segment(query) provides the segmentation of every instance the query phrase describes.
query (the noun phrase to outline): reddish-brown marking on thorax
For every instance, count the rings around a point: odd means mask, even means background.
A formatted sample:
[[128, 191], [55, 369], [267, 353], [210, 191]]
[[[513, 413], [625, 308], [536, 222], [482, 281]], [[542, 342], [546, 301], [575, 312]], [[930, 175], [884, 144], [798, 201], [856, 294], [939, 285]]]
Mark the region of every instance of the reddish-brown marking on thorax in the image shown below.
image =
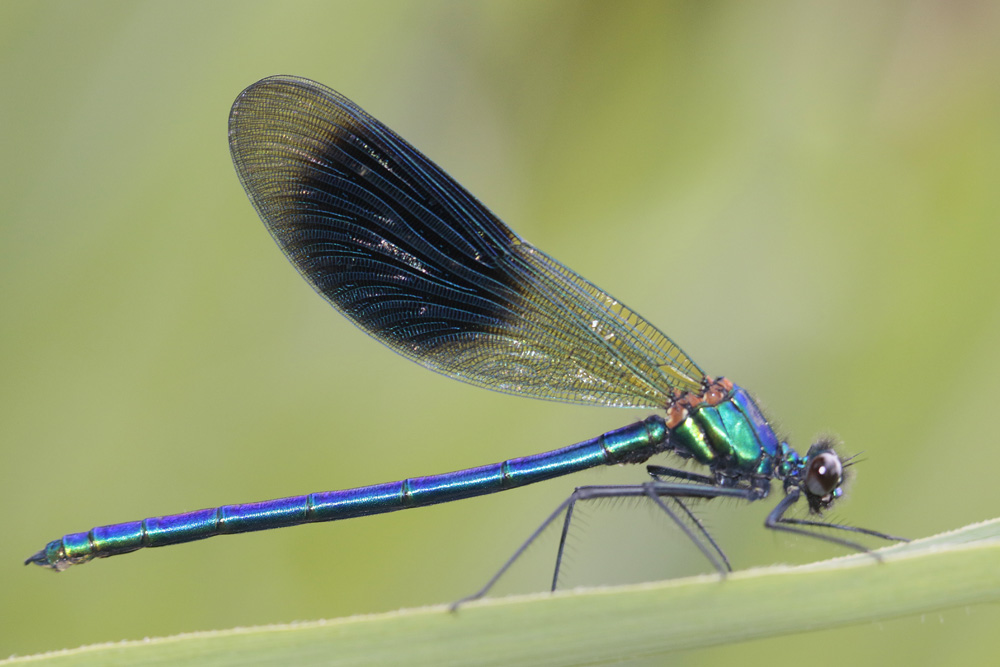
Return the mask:
[[686, 392], [675, 389], [670, 403], [667, 407], [668, 418], [666, 424], [671, 430], [687, 418], [689, 412], [702, 404], [715, 406], [723, 402], [734, 386], [732, 382], [723, 377], [716, 379], [705, 377], [702, 393]]

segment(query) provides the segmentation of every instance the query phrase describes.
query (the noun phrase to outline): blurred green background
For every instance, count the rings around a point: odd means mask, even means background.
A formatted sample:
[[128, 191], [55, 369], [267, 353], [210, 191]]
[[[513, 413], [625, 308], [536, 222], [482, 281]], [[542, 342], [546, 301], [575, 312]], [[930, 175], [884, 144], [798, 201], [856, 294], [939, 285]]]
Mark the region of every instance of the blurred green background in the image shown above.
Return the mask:
[[[0, 656], [198, 630], [358, 614], [454, 600], [479, 586], [574, 485], [642, 480], [641, 468], [599, 470], [505, 494], [415, 511], [146, 551], [55, 574], [20, 564], [50, 539], [99, 524], [448, 471], [563, 446], [643, 417], [643, 413], [566, 406], [494, 394], [437, 376], [387, 351], [325, 305], [286, 263], [254, 214], [234, 174], [225, 137], [228, 108], [243, 87], [272, 73], [307, 76], [342, 91], [439, 163], [526, 238], [623, 300], [669, 334], [710, 374], [725, 374], [755, 392], [786, 436], [803, 450], [816, 434], [834, 432], [866, 459], [834, 519], [918, 538], [999, 514], [996, 424], [1000, 366], [1000, 5], [990, 2], [527, 3], [487, 2], [7, 2], [0, 4], [0, 310]], [[772, 664], [779, 654], [806, 656], [812, 664], [970, 664], [995, 646], [1000, 609], [978, 607], [675, 656], [677, 664]], [[644, 581], [705, 571], [706, 565], [655, 512], [640, 503], [587, 506], [573, 532], [564, 586]], [[806, 561], [842, 553], [834, 547], [765, 532], [760, 525], [771, 505], [717, 504], [700, 510], [737, 566]], [[553, 532], [519, 564], [499, 592], [545, 590], [557, 537]]]

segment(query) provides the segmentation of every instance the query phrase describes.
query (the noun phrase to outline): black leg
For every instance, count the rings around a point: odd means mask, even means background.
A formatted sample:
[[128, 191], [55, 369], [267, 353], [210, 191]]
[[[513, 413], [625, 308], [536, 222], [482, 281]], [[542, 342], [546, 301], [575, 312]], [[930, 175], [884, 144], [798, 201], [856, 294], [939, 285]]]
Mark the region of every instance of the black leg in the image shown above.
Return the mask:
[[569, 504], [567, 505], [557, 553], [550, 591], [554, 592], [557, 587], [559, 574], [566, 541], [568, 535], [576, 500], [576, 496], [579, 489], [576, 489], [571, 497]]
[[850, 549], [872, 555], [875, 559], [881, 561], [881, 557], [866, 547], [855, 542], [832, 536], [799, 528], [794, 526], [807, 526], [821, 528], [828, 528], [860, 533], [892, 541], [909, 541], [905, 539], [892, 536], [872, 530], [837, 524], [791, 518], [784, 518], [784, 514], [800, 497], [801, 491], [793, 487], [768, 516], [764, 523], [767, 528], [808, 536], [843, 546]]
[[679, 499], [675, 497], [672, 499], [683, 511], [696, 526], [703, 536], [711, 545], [723, 562], [726, 571], [731, 572], [732, 568], [728, 558], [697, 516]]
[[[754, 501], [761, 496], [753, 489], [725, 487], [703, 484], [691, 484], [656, 481], [639, 485], [615, 485], [579, 487], [555, 509], [488, 581], [480, 590], [453, 603], [450, 608], [453, 612], [463, 603], [483, 597], [541, 534], [561, 513], [566, 512], [553, 579], [553, 586], [557, 581], [564, 547], [573, 507], [577, 501], [601, 498], [649, 497], [677, 523], [692, 542], [696, 544], [717, 570], [724, 574], [728, 565], [728, 560], [703, 526], [678, 499], [683, 498], [698, 498], [709, 499], [722, 496]], [[663, 498], [670, 498], [679, 503], [683, 509], [693, 520], [699, 531], [704, 534], [715, 553], [711, 551], [699, 537], [664, 503]], [[721, 563], [715, 552], [722, 557]]]
[[715, 486], [715, 480], [711, 477], [683, 470], [655, 465], [648, 465], [647, 470], [650, 475], [658, 481], [663, 481], [664, 477], [679, 479], [710, 486]]
[[[672, 510], [668, 506], [656, 489], [657, 482], [646, 484], [648, 497], [662, 509], [697, 547], [710, 562], [720, 575], [725, 576], [728, 566], [728, 560], [711, 537], [708, 536], [709, 541], [715, 552], [711, 551]], [[694, 518], [683, 503], [678, 499], [667, 496], [679, 504], [687, 512], [689, 517]], [[695, 523], [703, 534], [708, 535], [702, 524], [695, 519]], [[717, 557], [716, 553], [722, 555], [722, 561]]]
[[852, 526], [800, 519], [792, 518], [782, 518], [780, 521], [785, 524], [791, 524], [835, 529], [859, 533], [875, 537], [889, 541], [906, 542], [910, 542], [910, 539], [891, 535], [869, 529]]
[[552, 522], [575, 501], [576, 490], [572, 495], [562, 502], [556, 509], [529, 537], [487, 582], [481, 589], [470, 595], [453, 602], [450, 606], [450, 611], [456, 611], [460, 605], [483, 597], [495, 584], [500, 578]]

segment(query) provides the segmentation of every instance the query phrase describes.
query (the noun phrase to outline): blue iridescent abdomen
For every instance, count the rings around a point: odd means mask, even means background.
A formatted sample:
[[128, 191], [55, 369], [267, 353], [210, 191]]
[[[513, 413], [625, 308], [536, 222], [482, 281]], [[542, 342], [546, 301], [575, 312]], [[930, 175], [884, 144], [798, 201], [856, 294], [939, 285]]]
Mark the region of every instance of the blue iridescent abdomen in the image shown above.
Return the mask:
[[747, 392], [723, 378], [708, 384], [705, 391], [699, 395], [688, 393], [677, 398], [669, 410], [671, 418], [668, 423], [671, 429], [670, 443], [675, 452], [714, 469], [720, 466], [748, 473], [770, 474], [780, 447], [779, 440], [756, 404]]

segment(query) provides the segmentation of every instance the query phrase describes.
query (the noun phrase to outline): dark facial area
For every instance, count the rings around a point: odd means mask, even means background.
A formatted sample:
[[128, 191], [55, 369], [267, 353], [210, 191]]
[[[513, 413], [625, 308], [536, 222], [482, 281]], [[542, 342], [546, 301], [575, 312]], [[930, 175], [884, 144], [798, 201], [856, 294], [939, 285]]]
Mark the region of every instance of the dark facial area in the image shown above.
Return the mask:
[[807, 493], [823, 501], [838, 487], [842, 479], [843, 468], [839, 458], [831, 449], [817, 453], [810, 458], [804, 479], [804, 486]]

